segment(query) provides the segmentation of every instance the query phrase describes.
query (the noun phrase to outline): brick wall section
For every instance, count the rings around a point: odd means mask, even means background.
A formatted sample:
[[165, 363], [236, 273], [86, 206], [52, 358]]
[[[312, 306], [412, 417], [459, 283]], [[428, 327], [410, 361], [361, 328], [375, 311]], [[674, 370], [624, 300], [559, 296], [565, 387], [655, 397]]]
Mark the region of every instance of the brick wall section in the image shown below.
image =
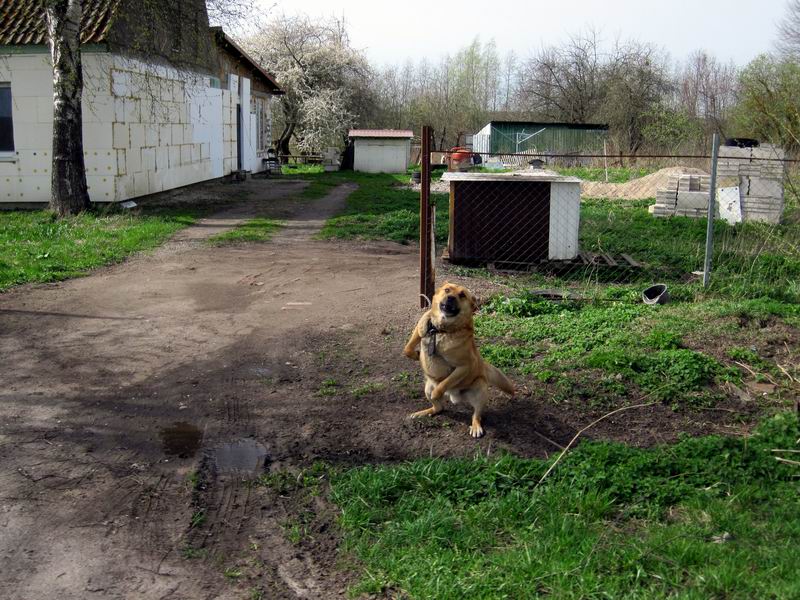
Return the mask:
[[[783, 161], [786, 155], [783, 150], [773, 145], [765, 144], [758, 148], [721, 147], [718, 165], [717, 188], [739, 187], [743, 221], [758, 221], [776, 224], [781, 222], [784, 208], [784, 185], [785, 169]], [[674, 216], [705, 217], [707, 213], [711, 177], [703, 175], [677, 175], [670, 178], [666, 187], [657, 191], [656, 203], [650, 212], [659, 217]]]

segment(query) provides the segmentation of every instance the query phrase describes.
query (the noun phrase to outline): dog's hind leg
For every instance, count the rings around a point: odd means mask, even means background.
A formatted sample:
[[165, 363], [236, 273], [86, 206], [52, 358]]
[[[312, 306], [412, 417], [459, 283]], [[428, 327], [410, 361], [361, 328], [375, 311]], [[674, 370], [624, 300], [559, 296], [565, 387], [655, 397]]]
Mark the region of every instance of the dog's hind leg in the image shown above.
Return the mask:
[[466, 400], [474, 409], [471, 424], [469, 431], [470, 435], [475, 438], [481, 438], [484, 434], [484, 430], [481, 423], [482, 414], [487, 402], [488, 394], [488, 387], [485, 380], [479, 380], [469, 389], [462, 392], [463, 396]]
[[425, 391], [426, 398], [431, 401], [433, 407], [413, 413], [408, 417], [413, 419], [428, 416], [432, 416], [440, 413], [443, 409], [443, 404], [441, 400], [433, 400], [431, 396], [432, 392], [436, 385], [436, 383], [426, 378]]

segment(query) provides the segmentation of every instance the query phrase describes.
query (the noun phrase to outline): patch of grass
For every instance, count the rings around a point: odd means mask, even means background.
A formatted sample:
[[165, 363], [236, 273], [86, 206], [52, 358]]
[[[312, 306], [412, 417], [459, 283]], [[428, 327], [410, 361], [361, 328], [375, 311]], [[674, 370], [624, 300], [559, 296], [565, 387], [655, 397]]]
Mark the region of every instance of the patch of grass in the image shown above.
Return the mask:
[[259, 588], [252, 588], [250, 591], [250, 600], [263, 600], [264, 598], [264, 590]]
[[372, 394], [384, 388], [384, 384], [377, 382], [373, 382], [367, 383], [357, 386], [351, 389], [351, 393], [355, 398], [359, 399]]
[[282, 223], [276, 220], [264, 218], [255, 218], [238, 225], [234, 228], [225, 232], [215, 235], [209, 238], [208, 242], [217, 246], [248, 242], [265, 242], [270, 240], [276, 231], [282, 227]]
[[324, 173], [324, 168], [322, 165], [306, 164], [302, 164], [292, 165], [288, 164], [286, 165], [282, 165], [281, 170], [283, 175], [289, 176], [310, 175], [318, 175]]
[[192, 471], [187, 475], [186, 480], [191, 489], [195, 490], [199, 489], [201, 483], [201, 479], [199, 471]]
[[[658, 169], [645, 167], [610, 167], [608, 170], [608, 183], [623, 183], [646, 176], [656, 171]], [[572, 176], [577, 177], [586, 181], [591, 181], [606, 182], [605, 168], [589, 167], [557, 167], [553, 170], [563, 175]]]
[[796, 541], [800, 535], [800, 499], [797, 468], [774, 461], [770, 449], [795, 447], [800, 433], [795, 415], [783, 414], [767, 420], [751, 438], [712, 437], [684, 439], [672, 446], [640, 449], [613, 443], [593, 442], [581, 444], [569, 454], [540, 486], [538, 482], [550, 463], [507, 456], [466, 460], [431, 459], [396, 465], [369, 466], [340, 473], [332, 481], [332, 498], [340, 507], [346, 547], [363, 563], [362, 578], [352, 593], [380, 594], [389, 589], [409, 598], [523, 598], [541, 596], [561, 598], [790, 598], [800, 596], [800, 581], [797, 577]]
[[243, 574], [241, 569], [237, 567], [227, 567], [223, 572], [224, 577], [231, 579], [237, 579], [241, 578]]
[[[324, 238], [355, 239], [384, 239], [404, 243], [419, 240], [419, 193], [410, 189], [410, 179], [408, 174], [372, 174], [349, 172], [333, 172], [299, 176], [310, 183], [302, 194], [303, 198], [314, 199], [324, 196], [334, 187], [347, 182], [357, 183], [358, 187], [348, 198], [345, 210], [340, 214], [328, 220], [319, 235]], [[432, 200], [437, 203], [436, 216], [436, 236], [440, 243], [446, 239], [448, 226], [447, 221], [448, 202], [446, 194], [432, 194]]]
[[133, 253], [154, 248], [164, 242], [177, 231], [194, 223], [205, 211], [198, 209], [152, 210], [131, 214], [89, 212], [73, 217], [58, 219], [50, 211], [0, 211], [0, 290], [16, 285], [32, 282], [52, 282], [87, 274], [93, 268], [121, 261]]
[[[605, 391], [618, 395], [620, 383], [632, 385], [653, 398], [671, 402], [674, 407], [710, 404], [716, 397], [712, 389], [715, 383], [739, 378], [739, 371], [702, 352], [684, 347], [683, 336], [709, 325], [709, 308], [702, 305], [651, 307], [635, 301], [583, 303], [546, 301], [524, 292], [516, 296], [492, 298], [476, 317], [475, 328], [483, 357], [498, 367], [536, 376], [540, 381], [548, 382], [566, 378], [569, 389], [576, 393], [580, 389], [576, 384], [582, 371], [600, 370], [606, 377], [614, 377], [614, 388]], [[594, 377], [597, 395], [603, 396], [602, 381]]]
[[293, 516], [282, 523], [281, 525], [287, 540], [294, 545], [298, 545], [305, 539], [310, 538], [310, 530], [309, 525], [313, 520], [314, 514], [308, 511], [305, 511]]
[[192, 529], [200, 527], [204, 524], [207, 518], [205, 511], [201, 509], [202, 510], [196, 510], [192, 515], [190, 521], [190, 528]]
[[[645, 281], [682, 282], [690, 272], [702, 269], [705, 250], [706, 220], [685, 217], [655, 218], [647, 211], [650, 201], [584, 200], [581, 204], [580, 246], [583, 251], [609, 253], [613, 255], [629, 254], [647, 266], [624, 276], [627, 281]], [[710, 290], [696, 289], [700, 294], [741, 299], [769, 298], [783, 302], [800, 303], [800, 223], [789, 222], [778, 226], [759, 223], [744, 223], [732, 226], [718, 220], [714, 226], [713, 271]], [[603, 272], [588, 268], [578, 268], [563, 277], [566, 282], [584, 280], [597, 282], [618, 280], [622, 275], [612, 270]]]
[[182, 557], [189, 560], [193, 559], [197, 559], [206, 558], [208, 551], [204, 548], [196, 548], [190, 545], [186, 545], [181, 548], [180, 552]]
[[333, 378], [323, 380], [317, 392], [318, 395], [323, 396], [333, 396], [337, 394], [339, 390], [339, 383]]
[[255, 481], [256, 485], [269, 488], [279, 495], [284, 496], [300, 490], [305, 490], [314, 495], [319, 495], [322, 484], [332, 473], [331, 467], [321, 462], [314, 462], [311, 467], [296, 472], [285, 470], [264, 474]]

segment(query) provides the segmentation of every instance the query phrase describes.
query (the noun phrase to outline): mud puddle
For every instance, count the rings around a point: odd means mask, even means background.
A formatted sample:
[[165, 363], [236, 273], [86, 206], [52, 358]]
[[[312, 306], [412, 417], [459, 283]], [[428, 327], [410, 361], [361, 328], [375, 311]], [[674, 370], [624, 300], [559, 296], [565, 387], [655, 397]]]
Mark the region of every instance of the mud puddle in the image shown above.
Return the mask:
[[162, 429], [160, 432], [164, 454], [171, 456], [176, 456], [180, 458], [191, 458], [196, 454], [202, 444], [203, 436], [203, 431], [191, 424], [186, 422], [177, 422], [169, 427]]
[[243, 439], [217, 446], [210, 451], [210, 455], [215, 465], [217, 473], [236, 475], [259, 474], [264, 471], [267, 458], [267, 448], [253, 439]]

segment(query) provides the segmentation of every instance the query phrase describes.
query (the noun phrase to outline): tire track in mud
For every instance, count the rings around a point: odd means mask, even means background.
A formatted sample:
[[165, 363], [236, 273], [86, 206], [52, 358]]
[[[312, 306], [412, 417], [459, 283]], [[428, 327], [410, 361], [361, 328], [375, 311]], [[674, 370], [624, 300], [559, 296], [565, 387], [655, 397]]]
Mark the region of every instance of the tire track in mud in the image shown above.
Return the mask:
[[[257, 481], [259, 476], [270, 469], [269, 447], [263, 447], [263, 455], [252, 470], [224, 470], [219, 460], [220, 452], [235, 448], [246, 440], [265, 439], [261, 428], [253, 420], [254, 412], [252, 402], [259, 379], [267, 377], [287, 384], [297, 380], [298, 362], [309, 359], [299, 347], [287, 347], [285, 341], [279, 350], [266, 353], [255, 353], [230, 366], [230, 374], [224, 377], [225, 396], [222, 400], [220, 426], [213, 438], [208, 440], [198, 467], [196, 484], [192, 497], [192, 518], [186, 536], [186, 545], [194, 552], [201, 554], [206, 564], [218, 564], [220, 560], [236, 558], [223, 554], [245, 539], [250, 541], [250, 558], [256, 558], [261, 567], [262, 589], [268, 589], [273, 598], [320, 598], [339, 597], [341, 593], [325, 589], [322, 571], [310, 556], [300, 554], [286, 539], [283, 525], [289, 515]], [[342, 208], [347, 197], [356, 187], [345, 185], [335, 189], [325, 198], [310, 206], [309, 214], [274, 239], [275, 244], [299, 244], [313, 237], [328, 218]], [[244, 284], [251, 285], [267, 273], [289, 275], [288, 266], [279, 263], [256, 275], [239, 280]], [[291, 282], [283, 278], [274, 283], [274, 294]]]

